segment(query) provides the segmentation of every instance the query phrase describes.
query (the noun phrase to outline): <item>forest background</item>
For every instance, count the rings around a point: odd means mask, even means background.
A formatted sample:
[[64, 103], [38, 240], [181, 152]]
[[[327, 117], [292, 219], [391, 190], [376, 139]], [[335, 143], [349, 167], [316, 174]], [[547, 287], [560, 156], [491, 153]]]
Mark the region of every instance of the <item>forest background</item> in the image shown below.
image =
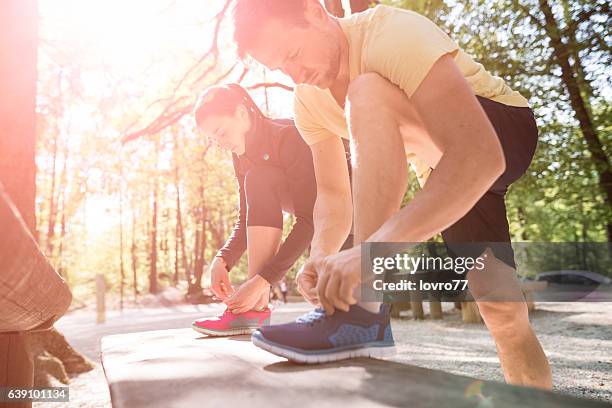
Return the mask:
[[[195, 294], [207, 285], [207, 265], [228, 237], [237, 216], [237, 190], [229, 153], [211, 146], [196, 132], [191, 112], [197, 95], [213, 83], [237, 82], [248, 88], [261, 109], [273, 118], [292, 116], [292, 82], [288, 77], [267, 70], [252, 61], [237, 61], [231, 38], [230, 4], [225, 0], [108, 0], [102, 1], [40, 0], [37, 119], [37, 240], [70, 285], [76, 300], [86, 303], [93, 299], [94, 276], [104, 274], [108, 291], [122, 304], [173, 285]], [[531, 100], [541, 133], [537, 154], [527, 175], [510, 189], [506, 202], [513, 240], [523, 242], [610, 242], [612, 237], [612, 75], [611, 40], [612, 14], [607, 0], [588, 1], [576, 0], [387, 0], [380, 3], [418, 11], [435, 21], [481, 64]], [[368, 1], [324, 1], [330, 13], [338, 15], [373, 5]], [[518, 268], [523, 277], [556, 267], [554, 259], [542, 258], [536, 267]], [[574, 269], [592, 269], [594, 260], [577, 245]], [[245, 258], [231, 273], [235, 283], [245, 278]], [[404, 199], [409, 200], [418, 189], [413, 182]], [[287, 215], [285, 234], [294, 220]], [[288, 273], [293, 277], [301, 262]]]

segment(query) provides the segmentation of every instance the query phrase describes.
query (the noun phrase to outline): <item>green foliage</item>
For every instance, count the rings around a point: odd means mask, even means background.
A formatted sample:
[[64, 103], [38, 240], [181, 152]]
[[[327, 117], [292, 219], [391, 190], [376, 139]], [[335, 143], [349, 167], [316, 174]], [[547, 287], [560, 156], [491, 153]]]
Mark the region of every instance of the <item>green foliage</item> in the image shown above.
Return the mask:
[[[543, 26], [535, 22], [534, 18], [543, 20], [537, 2], [521, 2], [501, 0], [491, 1], [474, 0], [458, 2], [447, 0], [436, 1], [412, 0], [390, 0], [383, 3], [410, 9], [422, 13], [444, 28], [461, 47], [494, 74], [505, 79], [511, 87], [529, 98], [537, 117], [540, 133], [538, 150], [528, 173], [511, 188], [506, 200], [513, 239], [519, 241], [607, 241], [606, 227], [612, 218], [611, 208], [599, 186], [599, 176], [595, 168], [587, 145], [577, 124], [550, 47], [550, 41]], [[577, 58], [585, 62], [584, 98], [594, 105], [593, 117], [605, 150], [610, 158], [612, 143], [612, 107], [605, 95], [610, 93], [609, 80], [610, 52], [601, 42], [610, 29], [603, 2], [564, 1], [553, 5], [564, 28], [581, 17], [584, 21], [576, 27], [577, 44], [568, 44], [568, 52], [577, 52]], [[585, 19], [585, 13], [592, 13], [591, 18]], [[415, 192], [409, 191], [407, 198]]]

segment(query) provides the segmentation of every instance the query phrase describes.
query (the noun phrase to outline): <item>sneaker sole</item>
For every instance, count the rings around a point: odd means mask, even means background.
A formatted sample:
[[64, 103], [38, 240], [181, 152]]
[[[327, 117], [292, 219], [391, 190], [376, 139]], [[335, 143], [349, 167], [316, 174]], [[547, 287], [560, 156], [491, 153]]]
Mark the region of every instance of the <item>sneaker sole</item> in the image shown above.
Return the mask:
[[232, 329], [224, 331], [218, 331], [206, 329], [192, 324], [192, 329], [201, 334], [217, 337], [232, 336], [251, 334], [258, 328], [246, 328]]
[[318, 364], [338, 361], [347, 359], [363, 357], [379, 359], [390, 358], [397, 354], [395, 346], [372, 346], [343, 350], [335, 352], [326, 352], [318, 354], [314, 353], [301, 353], [297, 351], [284, 348], [266, 341], [260, 336], [253, 335], [251, 339], [254, 345], [275, 355], [286, 358], [291, 361], [303, 364]]

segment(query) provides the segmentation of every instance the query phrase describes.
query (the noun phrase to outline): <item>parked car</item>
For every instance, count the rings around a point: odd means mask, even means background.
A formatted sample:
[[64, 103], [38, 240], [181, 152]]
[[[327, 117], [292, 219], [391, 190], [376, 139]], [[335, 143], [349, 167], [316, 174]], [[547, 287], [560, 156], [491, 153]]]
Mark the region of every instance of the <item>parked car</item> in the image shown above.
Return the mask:
[[604, 275], [590, 271], [578, 270], [560, 270], [543, 272], [536, 275], [536, 280], [549, 283], [547, 288], [541, 292], [538, 300], [543, 301], [612, 301], [612, 279]]
[[576, 270], [562, 270], [560, 271], [555, 271], [543, 272], [536, 275], [536, 280], [549, 282], [549, 284], [587, 285], [612, 284], [612, 279], [598, 273], [588, 271]]

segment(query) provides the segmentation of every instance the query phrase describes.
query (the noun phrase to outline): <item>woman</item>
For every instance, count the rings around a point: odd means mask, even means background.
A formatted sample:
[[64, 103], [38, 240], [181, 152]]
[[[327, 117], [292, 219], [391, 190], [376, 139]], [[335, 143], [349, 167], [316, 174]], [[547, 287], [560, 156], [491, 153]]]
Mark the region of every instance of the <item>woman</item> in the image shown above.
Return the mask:
[[[300, 136], [292, 120], [266, 118], [249, 95], [240, 85], [231, 84], [208, 88], [199, 99], [195, 109], [196, 125], [201, 133], [224, 148], [232, 152], [233, 164], [240, 194], [239, 215], [233, 231], [224, 246], [219, 250], [210, 267], [211, 287], [214, 294], [226, 303], [227, 310], [218, 317], [198, 320], [193, 323], [194, 330], [209, 335], [229, 335], [246, 334], [269, 322], [271, 312], [268, 306], [270, 286], [279, 282], [288, 270], [309, 245], [313, 235], [313, 209], [316, 197], [316, 184], [311, 153], [310, 149]], [[248, 254], [248, 279], [235, 293], [227, 274], [246, 250]], [[282, 244], [283, 211], [295, 214], [296, 220], [290, 233]]]

